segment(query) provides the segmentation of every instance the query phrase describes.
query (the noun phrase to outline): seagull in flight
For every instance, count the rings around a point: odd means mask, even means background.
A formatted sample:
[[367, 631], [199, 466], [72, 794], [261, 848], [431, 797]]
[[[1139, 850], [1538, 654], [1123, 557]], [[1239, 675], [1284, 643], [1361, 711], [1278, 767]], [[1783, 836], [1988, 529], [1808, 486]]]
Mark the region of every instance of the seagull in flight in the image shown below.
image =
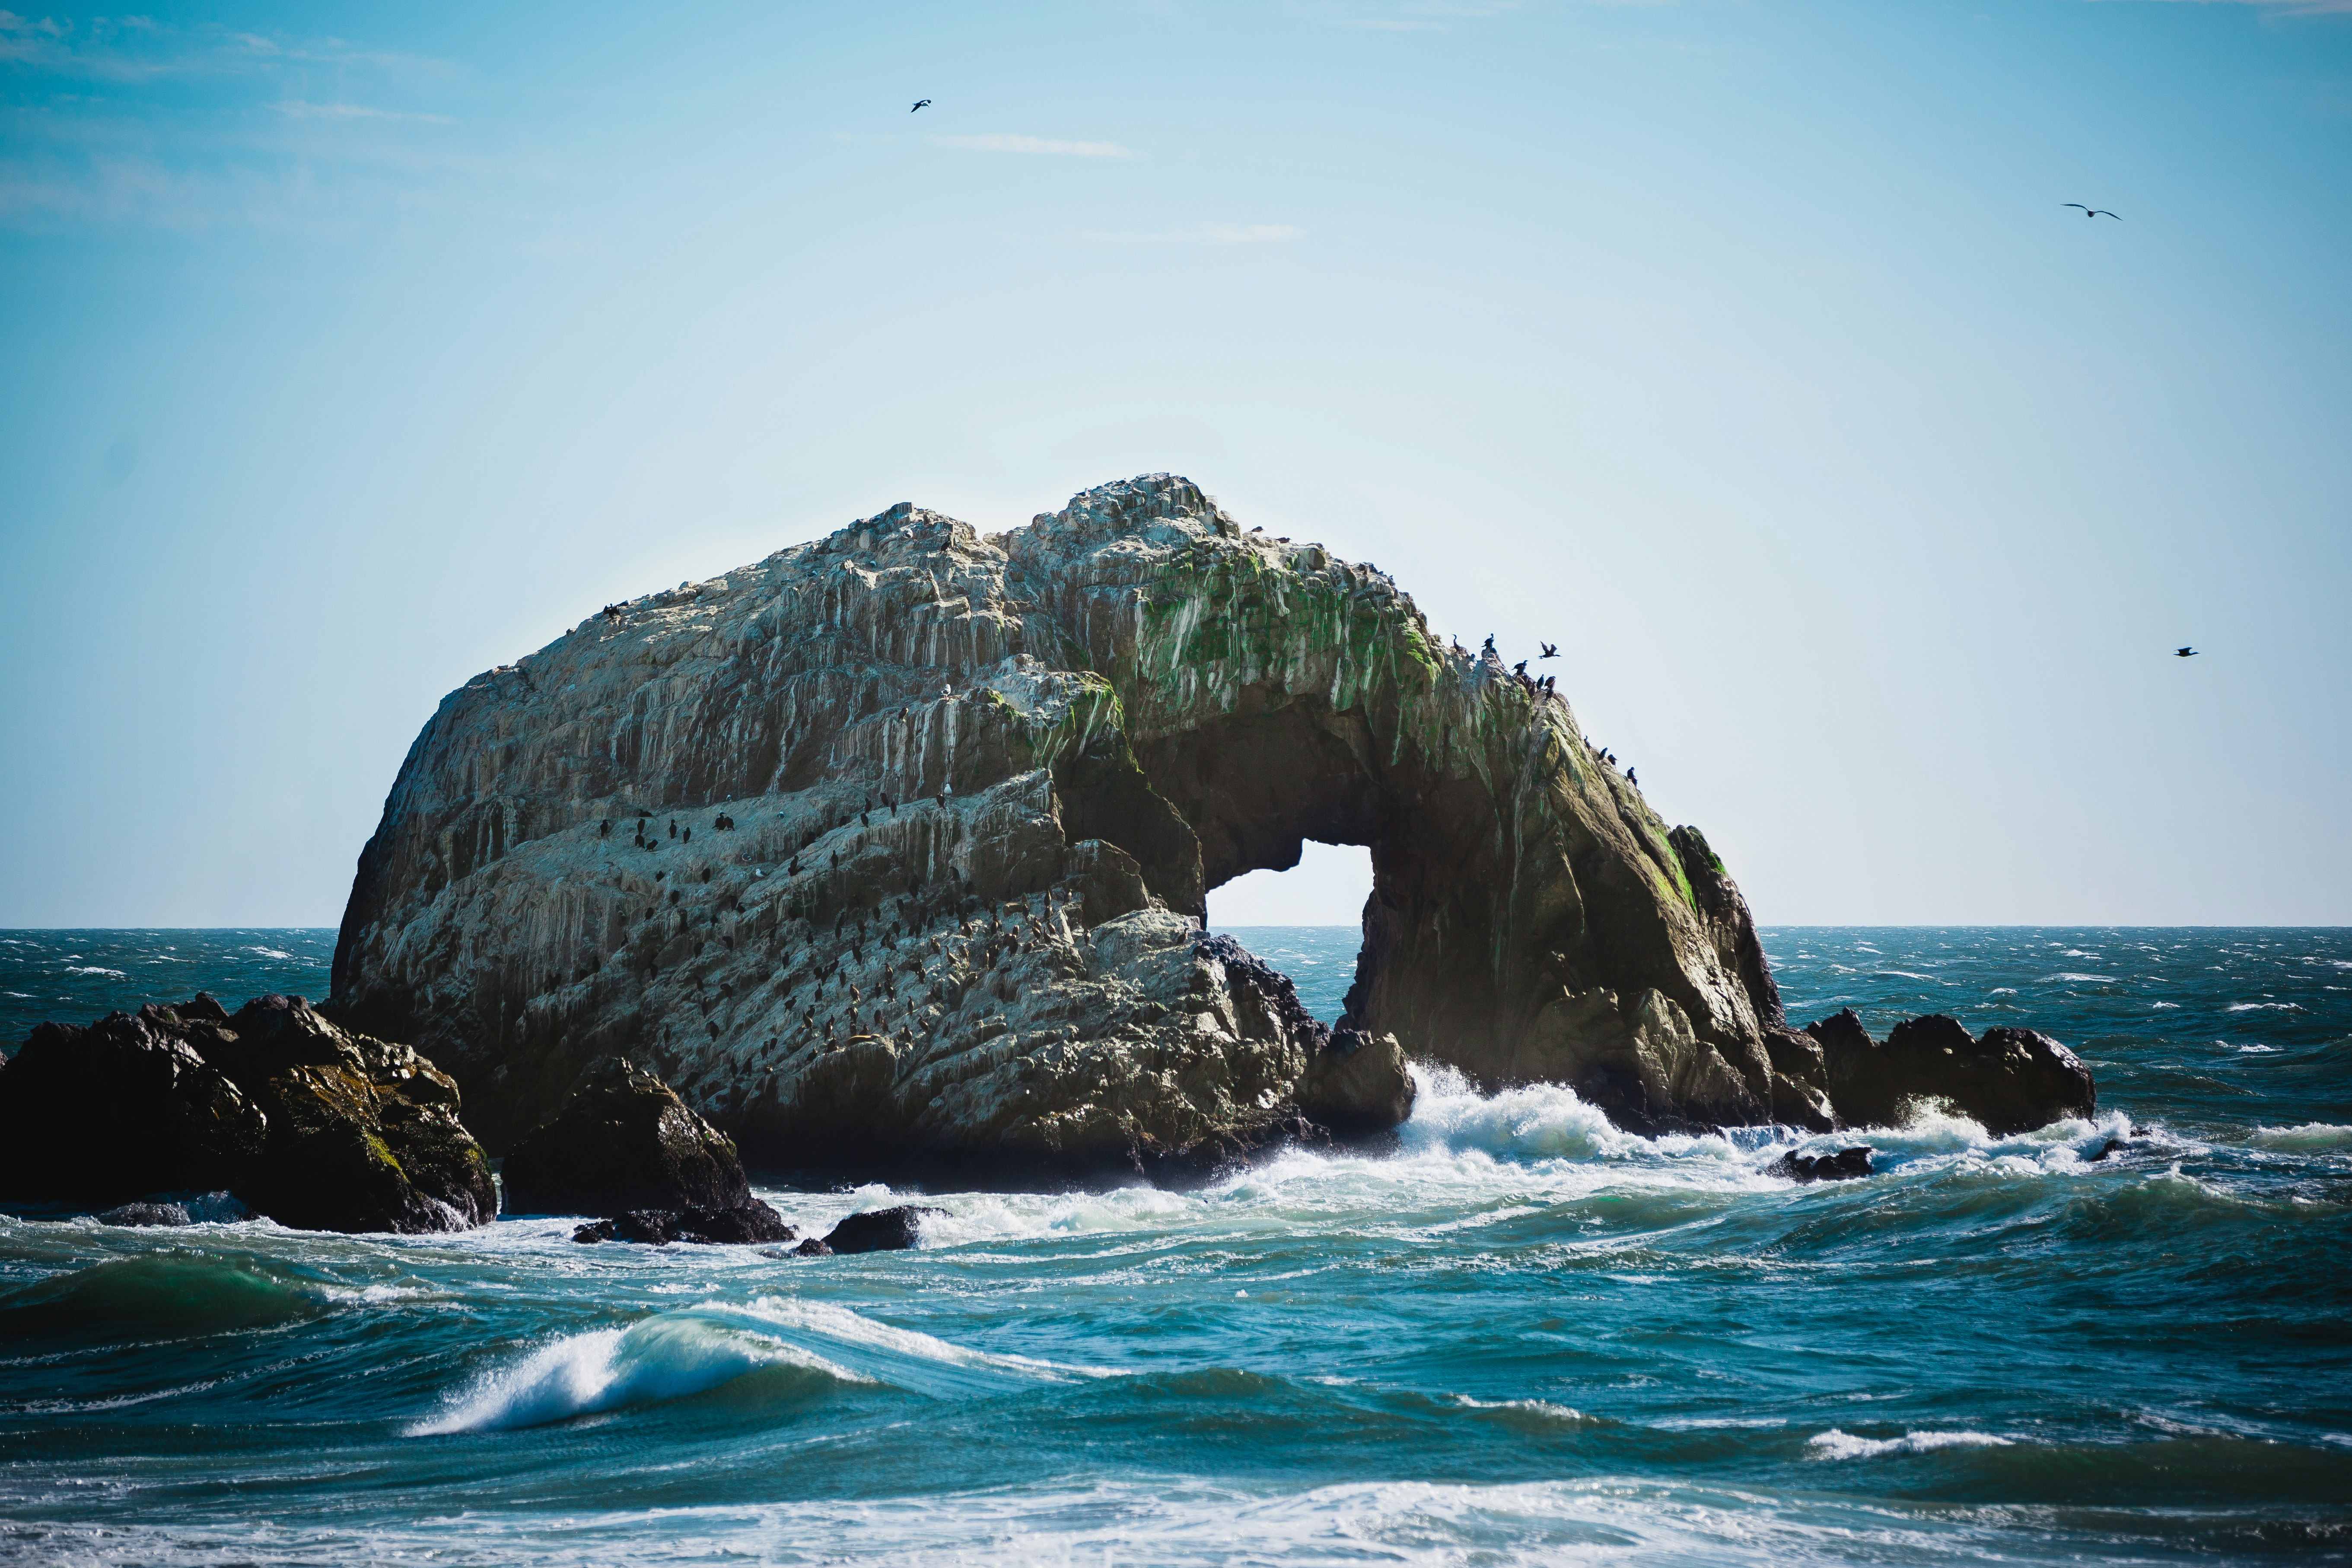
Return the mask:
[[2061, 205], [2084, 210], [2087, 217], [2095, 219], [2097, 216], [2106, 216], [2120, 221], [2119, 215], [2105, 209], [2093, 209], [2081, 203], [2067, 203]]
[[2184, 658], [2198, 656], [2200, 651], [2191, 647], [2184, 646], [2176, 649], [2176, 657]]
[[923, 108], [930, 105], [933, 100], [927, 98], [914, 103], [909, 111], [911, 113], [919, 110]]

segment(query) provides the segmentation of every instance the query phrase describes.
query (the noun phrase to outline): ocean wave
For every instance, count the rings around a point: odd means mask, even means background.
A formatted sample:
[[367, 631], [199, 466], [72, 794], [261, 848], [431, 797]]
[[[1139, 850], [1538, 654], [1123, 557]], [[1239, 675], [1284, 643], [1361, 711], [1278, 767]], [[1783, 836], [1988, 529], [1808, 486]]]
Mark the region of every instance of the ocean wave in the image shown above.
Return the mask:
[[2062, 972], [2042, 977], [2042, 983], [2092, 984], [2120, 984], [2123, 977], [2115, 975], [2074, 972]]
[[564, 1336], [487, 1373], [450, 1398], [437, 1414], [407, 1428], [411, 1437], [509, 1430], [552, 1424], [626, 1405], [659, 1403], [701, 1393], [769, 1368], [789, 1368], [846, 1384], [866, 1379], [784, 1342], [689, 1312], [652, 1317], [620, 1329], [604, 1329]]
[[289, 960], [294, 958], [294, 954], [281, 950], [261, 946], [251, 946], [243, 950], [261, 957], [277, 960]]
[[2233, 1013], [2267, 1010], [2275, 1010], [2302, 1012], [2305, 1010], [2301, 1005], [2290, 1002], [2244, 1002], [2230, 1004], [2225, 1010]]
[[568, 1334], [487, 1370], [446, 1398], [439, 1411], [406, 1428], [411, 1437], [509, 1430], [543, 1426], [630, 1406], [656, 1405], [703, 1394], [752, 1375], [782, 1374], [796, 1393], [829, 1385], [890, 1386], [936, 1398], [984, 1396], [1037, 1384], [1109, 1374], [1097, 1370], [973, 1351], [919, 1331], [894, 1328], [834, 1304], [768, 1295], [743, 1305], [705, 1303], [645, 1318], [627, 1325]]
[[67, 974], [82, 975], [101, 975], [115, 978], [128, 978], [124, 971], [99, 966], [73, 966], [69, 965], [62, 972]]
[[108, 1344], [152, 1344], [274, 1326], [314, 1315], [331, 1305], [323, 1289], [282, 1278], [265, 1261], [173, 1251], [155, 1251], [103, 1260], [0, 1295], [0, 1342], [50, 1340]]
[[2280, 1151], [2314, 1152], [2352, 1147], [2352, 1126], [2312, 1122], [2292, 1127], [2258, 1127], [2249, 1131], [2248, 1142], [2257, 1147]]
[[1874, 1439], [1854, 1436], [1833, 1427], [1810, 1438], [1808, 1447], [1819, 1450], [1818, 1458], [1836, 1460], [1874, 1458], [1900, 1454], [1922, 1454], [1948, 1447], [2011, 1447], [2013, 1439], [1969, 1430], [1911, 1432], [1898, 1438]]

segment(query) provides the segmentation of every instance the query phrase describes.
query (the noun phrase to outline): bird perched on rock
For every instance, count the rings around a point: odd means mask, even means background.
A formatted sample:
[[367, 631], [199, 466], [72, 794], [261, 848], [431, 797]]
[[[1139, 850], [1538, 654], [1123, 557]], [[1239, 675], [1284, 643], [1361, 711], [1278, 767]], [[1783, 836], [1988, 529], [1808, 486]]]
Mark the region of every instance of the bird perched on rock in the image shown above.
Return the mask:
[[2191, 647], [2184, 646], [2176, 649], [2176, 657], [2182, 658], [2197, 657], [2200, 651]]
[[2067, 203], [2061, 205], [2084, 210], [2087, 217], [2095, 219], [2097, 216], [2106, 216], [2120, 221], [2119, 215], [2105, 209], [2093, 209], [2081, 203]]

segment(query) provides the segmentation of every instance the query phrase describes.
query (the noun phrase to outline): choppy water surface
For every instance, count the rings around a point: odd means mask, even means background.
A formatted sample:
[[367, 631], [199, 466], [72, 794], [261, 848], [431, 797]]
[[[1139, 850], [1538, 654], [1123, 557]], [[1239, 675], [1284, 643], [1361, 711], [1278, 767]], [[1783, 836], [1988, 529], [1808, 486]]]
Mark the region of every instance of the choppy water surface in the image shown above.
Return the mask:
[[[564, 1223], [525, 1219], [447, 1239], [336, 1238], [254, 1224], [163, 1232], [0, 1219], [0, 1554], [37, 1561], [1232, 1563], [2326, 1561], [2352, 1558], [2352, 934], [2342, 931], [1805, 930], [1766, 933], [1796, 1016], [1855, 1005], [1874, 1026], [1923, 1009], [2039, 1025], [2077, 1047], [2100, 1075], [2101, 1118], [2003, 1141], [1942, 1121], [1871, 1135], [1886, 1173], [1861, 1183], [1797, 1188], [1759, 1173], [1784, 1144], [1767, 1137], [1633, 1139], [1557, 1089], [1480, 1096], [1436, 1074], [1391, 1153], [1286, 1156], [1200, 1191], [937, 1195], [950, 1213], [917, 1253], [790, 1261], [745, 1248], [576, 1247]], [[321, 989], [328, 932], [10, 932], [0, 955], [8, 1025], [211, 987], [233, 1005], [254, 989]], [[1327, 1017], [1350, 976], [1352, 930], [1238, 932], [1288, 968]], [[894, 1196], [877, 1189], [764, 1194], [807, 1226]]]

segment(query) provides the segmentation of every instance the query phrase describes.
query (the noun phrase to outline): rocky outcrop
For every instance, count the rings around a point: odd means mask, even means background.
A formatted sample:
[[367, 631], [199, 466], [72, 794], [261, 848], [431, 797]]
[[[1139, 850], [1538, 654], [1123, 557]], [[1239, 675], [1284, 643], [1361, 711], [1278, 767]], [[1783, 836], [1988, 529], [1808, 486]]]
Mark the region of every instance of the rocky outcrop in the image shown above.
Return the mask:
[[[295, 1228], [417, 1233], [465, 1229], [496, 1216], [495, 1189], [487, 1156], [457, 1121], [457, 1086], [410, 1047], [344, 1031], [298, 997], [259, 997], [231, 1017], [207, 995], [182, 1006], [112, 1015], [89, 1028], [43, 1024], [0, 1074], [0, 1143], [5, 1150], [5, 1195], [99, 1205], [139, 1194], [224, 1187], [254, 1210]], [[134, 1223], [177, 1223], [164, 1205], [145, 1205], [162, 1214]]]
[[[366, 1026], [418, 1039], [464, 1073], [478, 1130], [504, 1148], [547, 1116], [587, 1062], [617, 1052], [653, 1065], [756, 1162], [875, 1172], [911, 1158], [1076, 1169], [1210, 1163], [1326, 1114], [1368, 1130], [1405, 1110], [1405, 1057], [1453, 1063], [1481, 1083], [1559, 1081], [1636, 1129], [1829, 1120], [1819, 1087], [1777, 1067], [1769, 1044], [1786, 1021], [1747, 907], [1703, 835], [1668, 826], [1581, 731], [1550, 686], [1439, 637], [1385, 574], [1241, 525], [1186, 479], [1159, 475], [1092, 490], [996, 536], [907, 503], [721, 577], [616, 605], [539, 651], [453, 692], [415, 741], [361, 862], [335, 955], [335, 1005]], [[1198, 934], [1207, 890], [1248, 870], [1295, 866], [1305, 839], [1370, 846], [1375, 879], [1342, 1042], [1289, 1016], [1253, 969]]]
[[1957, 1020], [1938, 1014], [1898, 1023], [1883, 1044], [1874, 1040], [1851, 1009], [1809, 1026], [1806, 1032], [1822, 1049], [1831, 1098], [1845, 1125], [1898, 1125], [1916, 1109], [1941, 1106], [1978, 1122], [1996, 1136], [2009, 1136], [2071, 1117], [2087, 1119], [2095, 1111], [2096, 1093], [2092, 1072], [2071, 1050], [2041, 1032], [2001, 1026], [1975, 1037]]
[[945, 1213], [942, 1209], [919, 1205], [898, 1205], [851, 1215], [840, 1222], [824, 1239], [824, 1246], [829, 1253], [851, 1254], [913, 1248], [919, 1244], [921, 1225], [929, 1217]]
[[752, 1198], [724, 1208], [690, 1207], [683, 1210], [635, 1210], [578, 1226], [572, 1238], [578, 1243], [622, 1241], [657, 1246], [680, 1242], [705, 1245], [743, 1245], [788, 1241], [800, 1237], [797, 1228], [784, 1222], [781, 1215], [763, 1201]]
[[514, 1144], [500, 1171], [508, 1212], [620, 1215], [635, 1211], [731, 1211], [753, 1200], [735, 1144], [685, 1104], [660, 1078], [619, 1057], [593, 1068], [557, 1115]]
[[[136, 1015], [114, 1013], [89, 1026], [41, 1023], [0, 1071], [0, 1196], [21, 1201], [55, 1201], [103, 1206], [156, 1193], [226, 1187], [258, 1163], [267, 1136], [266, 1117], [241, 1089], [206, 1060], [172, 1011], [149, 1006]], [[190, 1005], [196, 1022], [226, 1017], [207, 996]]]

